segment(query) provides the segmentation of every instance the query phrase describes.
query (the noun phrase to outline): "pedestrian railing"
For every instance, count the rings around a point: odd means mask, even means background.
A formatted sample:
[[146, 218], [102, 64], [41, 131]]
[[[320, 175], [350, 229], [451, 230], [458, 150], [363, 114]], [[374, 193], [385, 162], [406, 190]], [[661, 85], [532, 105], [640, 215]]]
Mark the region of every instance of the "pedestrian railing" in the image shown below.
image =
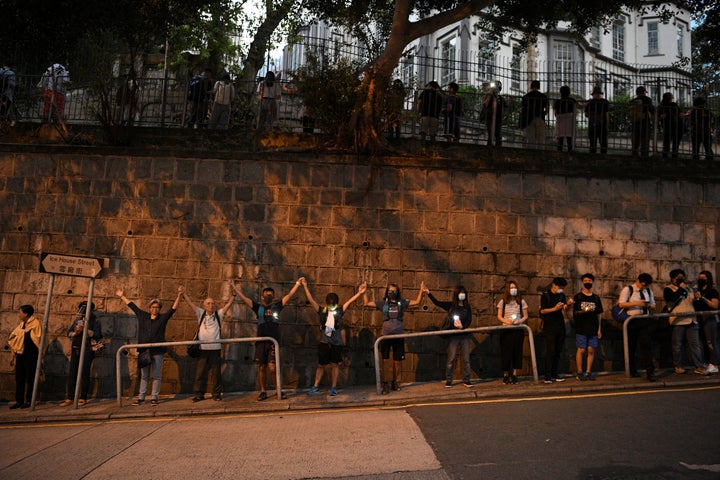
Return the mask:
[[[278, 341], [271, 337], [243, 337], [241, 338], [233, 338], [205, 341], [200, 341], [196, 340], [190, 341], [165, 342], [138, 344], [127, 344], [120, 347], [116, 353], [116, 390], [118, 406], [122, 408], [122, 388], [121, 365], [121, 355], [126, 351], [132, 348], [142, 348], [197, 345], [210, 344], [215, 344], [219, 343], [224, 344], [245, 343], [263, 341], [269, 341], [273, 343], [275, 347], [275, 355], [276, 375], [277, 393], [278, 399], [281, 399], [281, 375], [279, 366], [280, 364], [280, 350]], [[221, 379], [216, 379], [216, 381], [221, 381]]]
[[628, 327], [631, 321], [642, 319], [659, 319], [673, 317], [689, 317], [708, 316], [720, 314], [720, 310], [713, 310], [711, 311], [689, 312], [646, 314], [635, 315], [629, 317], [624, 321], [622, 326], [623, 336], [623, 345], [624, 359], [625, 373], [627, 377], [631, 377], [630, 366], [630, 360], [628, 336]]
[[382, 385], [381, 380], [381, 361], [379, 348], [379, 344], [383, 341], [397, 339], [433, 336], [441, 336], [472, 333], [492, 333], [498, 331], [516, 329], [525, 329], [528, 335], [530, 350], [530, 354], [533, 372], [534, 383], [538, 383], [538, 377], [537, 362], [534, 341], [534, 335], [531, 328], [525, 324], [517, 325], [503, 325], [451, 330], [441, 330], [425, 332], [385, 335], [378, 338], [374, 344], [375, 373], [376, 377], [376, 390], [378, 395], [381, 394]]

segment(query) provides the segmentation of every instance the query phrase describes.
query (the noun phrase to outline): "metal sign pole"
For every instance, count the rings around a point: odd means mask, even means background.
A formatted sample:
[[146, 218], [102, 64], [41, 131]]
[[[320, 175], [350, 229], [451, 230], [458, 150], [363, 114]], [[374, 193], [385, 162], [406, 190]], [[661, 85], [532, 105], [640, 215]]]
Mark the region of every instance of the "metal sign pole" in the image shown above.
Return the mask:
[[37, 395], [44, 354], [44, 348], [47, 335], [47, 329], [49, 320], [51, 299], [55, 280], [55, 274], [51, 274], [51, 277], [48, 289], [43, 324], [41, 332], [41, 336], [37, 363], [33, 386], [31, 402], [31, 410], [35, 409]]
[[85, 362], [85, 355], [89, 324], [89, 321], [92, 314], [92, 301], [94, 289], [95, 278], [91, 278], [85, 314], [85, 320], [83, 328], [82, 341], [80, 349], [80, 355], [74, 395], [74, 408], [77, 409], [79, 405], [79, 395], [82, 384], [82, 374]]

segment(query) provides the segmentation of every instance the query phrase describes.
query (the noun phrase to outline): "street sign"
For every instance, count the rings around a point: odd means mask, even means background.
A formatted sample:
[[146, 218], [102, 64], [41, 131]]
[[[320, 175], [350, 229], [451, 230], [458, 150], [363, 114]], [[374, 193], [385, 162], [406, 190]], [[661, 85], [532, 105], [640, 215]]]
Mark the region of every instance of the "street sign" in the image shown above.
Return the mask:
[[41, 253], [40, 272], [72, 276], [92, 278], [98, 278], [102, 270], [102, 259], [87, 257], [82, 257], [48, 253]]

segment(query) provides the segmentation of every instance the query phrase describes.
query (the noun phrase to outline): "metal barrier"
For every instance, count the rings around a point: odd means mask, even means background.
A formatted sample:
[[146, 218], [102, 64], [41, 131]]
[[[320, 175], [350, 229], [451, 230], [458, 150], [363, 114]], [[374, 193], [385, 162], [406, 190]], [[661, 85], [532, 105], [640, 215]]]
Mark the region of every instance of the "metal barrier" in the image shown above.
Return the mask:
[[275, 347], [276, 380], [277, 390], [277, 396], [280, 401], [281, 397], [281, 378], [279, 364], [280, 366], [280, 349], [278, 341], [271, 337], [243, 337], [241, 338], [234, 338], [205, 341], [190, 341], [166, 342], [139, 344], [127, 344], [120, 347], [116, 353], [116, 390], [118, 406], [122, 407], [121, 365], [120, 360], [120, 355], [125, 351], [131, 348], [143, 348], [173, 346], [212, 344], [219, 343], [223, 344], [236, 343], [242, 343], [264, 341], [270, 341], [274, 343]]
[[631, 377], [630, 371], [628, 335], [628, 326], [631, 320], [650, 318], [655, 319], [674, 317], [703, 316], [715, 315], [720, 314], [720, 310], [709, 311], [673, 313], [645, 314], [630, 316], [623, 323], [623, 343], [624, 359], [625, 373], [627, 377]]
[[534, 341], [534, 336], [531, 328], [525, 324], [517, 325], [503, 325], [471, 328], [459, 330], [440, 330], [428, 332], [423, 332], [399, 334], [385, 335], [378, 338], [374, 344], [375, 371], [376, 377], [376, 391], [379, 396], [381, 393], [381, 362], [379, 350], [379, 345], [381, 341], [402, 338], [409, 338], [429, 336], [451, 335], [467, 333], [486, 332], [523, 328], [527, 331], [528, 335], [533, 372], [534, 382], [538, 383], [538, 379], [537, 364]]

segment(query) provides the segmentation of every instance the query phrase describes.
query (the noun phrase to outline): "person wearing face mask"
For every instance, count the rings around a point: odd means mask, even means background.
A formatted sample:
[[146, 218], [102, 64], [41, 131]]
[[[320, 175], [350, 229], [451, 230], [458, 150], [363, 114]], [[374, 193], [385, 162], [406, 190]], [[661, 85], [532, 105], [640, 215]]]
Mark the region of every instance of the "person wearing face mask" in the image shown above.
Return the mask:
[[326, 366], [331, 363], [331, 375], [332, 385], [329, 392], [331, 396], [337, 396], [337, 383], [339, 375], [339, 365], [342, 361], [343, 335], [343, 316], [352, 303], [357, 300], [366, 289], [366, 283], [361, 284], [356, 294], [341, 306], [338, 295], [332, 292], [326, 295], [326, 307], [321, 307], [312, 296], [309, 290], [305, 279], [301, 277], [300, 282], [304, 289], [307, 298], [311, 305], [318, 315], [321, 329], [318, 347], [318, 363], [314, 383], [307, 395], [313, 395], [319, 392], [319, 386]]
[[[221, 401], [223, 388], [221, 374], [221, 343], [216, 343], [200, 344], [200, 356], [197, 363], [194, 385], [194, 393], [193, 402], [198, 402], [203, 400], [208, 381], [208, 373], [212, 368], [214, 379], [214, 385], [212, 391], [212, 398], [216, 401]], [[221, 339], [221, 322], [236, 299], [233, 294], [221, 309], [217, 310], [213, 297], [207, 297], [203, 302], [202, 308], [195, 305], [191, 300], [184, 287], [180, 285], [179, 292], [183, 296], [188, 305], [194, 310], [198, 320], [198, 341], [212, 341]]]
[[[406, 309], [420, 304], [425, 287], [424, 281], [421, 286], [416, 299], [401, 299], [398, 285], [393, 283], [388, 284], [383, 301], [370, 301], [367, 296], [367, 289], [364, 295], [364, 306], [375, 308], [383, 313], [383, 323], [381, 335], [402, 334], [404, 330], [403, 316]], [[391, 387], [393, 391], [400, 391], [399, 380], [401, 369], [401, 361], [405, 359], [404, 338], [383, 341], [380, 346], [382, 362], [381, 368], [382, 394], [387, 395]], [[391, 348], [393, 352], [392, 373], [392, 383], [388, 382], [389, 375], [386, 370]]]
[[[653, 341], [657, 328], [657, 320], [653, 318], [640, 318], [629, 321], [627, 329], [627, 338], [629, 353], [629, 369], [631, 377], [638, 377], [636, 353], [639, 350], [642, 361], [648, 381], [653, 382], [657, 380], [654, 374], [655, 369], [653, 359]], [[617, 305], [624, 309], [630, 317], [651, 314], [656, 305], [653, 292], [650, 287], [654, 281], [649, 273], [640, 273], [633, 284], [623, 287], [619, 295]]]
[[[577, 378], [582, 381], [595, 379], [591, 372], [594, 359], [594, 353], [599, 345], [599, 340], [602, 336], [600, 316], [604, 310], [600, 297], [592, 292], [595, 277], [590, 272], [581, 276], [583, 289], [573, 297], [573, 316], [576, 334], [576, 356]], [[586, 369], [583, 373], [583, 357], [587, 351]]]
[[[500, 334], [501, 365], [503, 370], [503, 384], [518, 384], [517, 374], [522, 367], [523, 346], [525, 334], [522, 329], [503, 329]], [[513, 325], [524, 324], [528, 317], [528, 305], [519, 293], [516, 281], [511, 280], [506, 283], [503, 297], [498, 304], [497, 318], [503, 325]]]
[[540, 314], [542, 321], [542, 332], [545, 338], [546, 351], [545, 364], [544, 383], [561, 382], [565, 380], [558, 373], [560, 357], [565, 338], [565, 320], [564, 313], [568, 307], [573, 304], [573, 299], [567, 299], [564, 291], [567, 281], [561, 277], [555, 277], [552, 282], [550, 288], [541, 295]]
[[[294, 296], [305, 277], [300, 277], [295, 283], [289, 293], [279, 301], [275, 300], [275, 290], [270, 287], [263, 288], [261, 302], [256, 302], [245, 296], [239, 288], [231, 280], [230, 284], [237, 295], [255, 314], [258, 322], [257, 331], [257, 337], [271, 337], [280, 342], [280, 313], [289, 300]], [[268, 373], [274, 380], [276, 392], [278, 388], [276, 375], [275, 354], [275, 346], [273, 342], [267, 341], [261, 341], [255, 343], [255, 362], [258, 366], [258, 379], [260, 386], [260, 392], [257, 398], [258, 402], [268, 399], [266, 388]], [[279, 397], [286, 399], [286, 395], [281, 392]]]
[[[703, 315], [698, 317], [700, 325], [700, 333], [705, 346], [708, 361], [707, 370], [708, 373], [718, 373], [718, 364], [720, 361], [720, 350], [718, 346], [718, 318], [717, 314], [707, 316]], [[720, 305], [720, 295], [713, 285], [713, 276], [711, 272], [706, 270], [701, 272], [698, 276], [697, 284], [697, 288], [694, 294], [693, 306], [697, 312], [718, 310]]]
[[[686, 339], [690, 350], [692, 363], [696, 366], [694, 372], [703, 376], [708, 373], [705, 365], [702, 360], [702, 352], [700, 344], [698, 323], [695, 316], [668, 317], [672, 330], [672, 350], [675, 373], [680, 374], [686, 373], [683, 363], [683, 344]], [[694, 294], [686, 283], [686, 273], [681, 269], [675, 269], [670, 272], [670, 283], [664, 290], [663, 294], [666, 305], [666, 310], [671, 313], [686, 313], [695, 311], [693, 306]]]
[[[467, 290], [462, 286], [458, 286], [453, 290], [452, 301], [446, 302], [437, 300], [427, 288], [423, 291], [434, 304], [448, 313], [447, 317], [443, 326], [443, 330], [449, 330], [456, 331], [465, 329], [470, 327], [472, 322], [472, 311], [467, 296]], [[470, 365], [470, 350], [471, 334], [466, 333], [449, 335], [448, 338], [446, 372], [446, 381], [445, 386], [449, 388], [453, 386], [455, 360], [459, 349], [462, 351], [463, 367], [463, 384], [467, 387], [472, 387], [473, 385], [470, 379], [471, 370]]]

